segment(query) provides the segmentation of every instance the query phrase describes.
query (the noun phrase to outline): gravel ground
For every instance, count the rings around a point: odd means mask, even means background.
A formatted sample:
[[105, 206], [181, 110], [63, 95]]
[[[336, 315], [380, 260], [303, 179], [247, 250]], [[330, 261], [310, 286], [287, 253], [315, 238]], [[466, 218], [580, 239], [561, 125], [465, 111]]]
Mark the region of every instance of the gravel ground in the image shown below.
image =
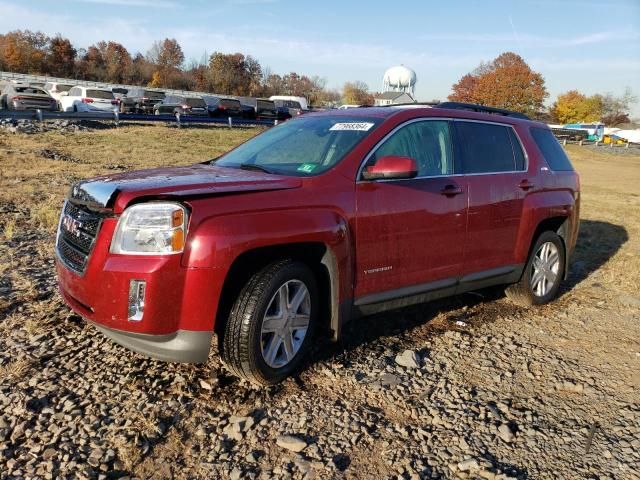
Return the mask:
[[[606, 181], [585, 166], [583, 201], [583, 225], [571, 277], [557, 302], [530, 310], [512, 305], [497, 288], [359, 320], [349, 325], [344, 344], [319, 343], [299, 376], [271, 389], [257, 388], [226, 373], [214, 350], [205, 366], [167, 364], [145, 359], [110, 342], [65, 308], [56, 292], [50, 232], [28, 227], [29, 207], [19, 202], [0, 204], [0, 219], [10, 216], [21, 229], [0, 241], [0, 470], [0, 478], [142, 478], [323, 478], [640, 479], [640, 299], [636, 273], [625, 270], [638, 265], [639, 193], [603, 193]], [[625, 176], [637, 186], [640, 157]], [[630, 207], [615, 215], [621, 204]]]

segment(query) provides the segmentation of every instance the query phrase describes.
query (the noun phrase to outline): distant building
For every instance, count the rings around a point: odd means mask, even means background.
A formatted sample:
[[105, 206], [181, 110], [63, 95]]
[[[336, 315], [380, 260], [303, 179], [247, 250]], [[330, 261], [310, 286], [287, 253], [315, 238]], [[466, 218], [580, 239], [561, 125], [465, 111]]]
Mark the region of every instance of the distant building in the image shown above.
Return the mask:
[[395, 104], [415, 103], [415, 99], [408, 93], [406, 92], [390, 91], [374, 95], [374, 106], [385, 106]]

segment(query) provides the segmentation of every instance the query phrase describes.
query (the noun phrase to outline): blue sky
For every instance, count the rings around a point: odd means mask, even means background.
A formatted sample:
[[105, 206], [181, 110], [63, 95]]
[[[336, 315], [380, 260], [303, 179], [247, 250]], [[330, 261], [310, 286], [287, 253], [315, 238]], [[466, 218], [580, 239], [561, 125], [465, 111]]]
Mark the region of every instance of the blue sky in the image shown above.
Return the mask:
[[[56, 0], [0, 0], [0, 30], [29, 29], [66, 35], [79, 47], [85, 47], [99, 40], [116, 40], [132, 51], [146, 52], [154, 40], [172, 37], [180, 42], [187, 58], [199, 59], [213, 51], [240, 52], [255, 56], [275, 73], [295, 72], [326, 77], [330, 86], [339, 87], [347, 80], [363, 80], [374, 90], [380, 90], [384, 69], [397, 64], [406, 64], [417, 72], [416, 94], [420, 100], [443, 99], [450, 93], [451, 85], [484, 60], [491, 60], [503, 51], [515, 51], [545, 77], [551, 101], [561, 92], [576, 88], [588, 94], [599, 92], [622, 93], [627, 85], [640, 95], [640, 0], [468, 0], [383, 2], [379, 1], [231, 0]], [[640, 104], [635, 104], [633, 114], [640, 117]]]

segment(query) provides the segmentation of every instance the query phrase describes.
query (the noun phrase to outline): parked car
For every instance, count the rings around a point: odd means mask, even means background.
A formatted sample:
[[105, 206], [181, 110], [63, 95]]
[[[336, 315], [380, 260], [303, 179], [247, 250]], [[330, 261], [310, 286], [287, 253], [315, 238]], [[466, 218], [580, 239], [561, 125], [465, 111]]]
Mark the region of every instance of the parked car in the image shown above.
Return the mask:
[[337, 340], [345, 333], [344, 324], [352, 318], [495, 285], [506, 285], [507, 296], [523, 305], [542, 305], [555, 298], [568, 269], [578, 232], [580, 195], [579, 178], [548, 126], [509, 111], [449, 102], [435, 108], [381, 107], [314, 113], [281, 123], [210, 162], [98, 177], [73, 184], [62, 211], [56, 246], [56, 267], [60, 290], [67, 305], [116, 342], [142, 354], [169, 361], [206, 362], [215, 332], [223, 362], [237, 375], [260, 384], [275, 384], [293, 373], [321, 334]]
[[68, 92], [74, 85], [60, 83], [56, 82], [46, 82], [43, 88], [48, 92], [50, 96], [58, 102], [58, 107], [62, 96], [62, 92]]
[[11, 110], [34, 110], [38, 109], [42, 110], [53, 111], [57, 110], [57, 103], [46, 91], [41, 88], [32, 86], [25, 84], [6, 83], [4, 88], [0, 97], [0, 108]]
[[224, 98], [220, 97], [209, 96], [203, 97], [207, 106], [208, 114], [210, 117], [219, 118], [226, 118], [230, 117], [235, 118], [242, 117], [243, 114], [242, 105], [240, 101], [236, 99]]
[[203, 98], [199, 97], [166, 96], [161, 102], [156, 104], [153, 111], [155, 115], [172, 114], [190, 115], [199, 116], [208, 115], [207, 105]]
[[60, 107], [61, 111], [70, 112], [112, 112], [118, 108], [118, 103], [111, 90], [84, 86], [74, 86], [67, 92], [61, 92]]
[[[305, 97], [297, 96], [277, 95], [272, 96], [268, 99], [278, 102], [283, 102], [283, 105], [289, 108], [297, 108], [305, 111], [309, 108]], [[293, 102], [287, 104], [286, 102]]]
[[161, 91], [151, 90], [140, 88], [132, 88], [126, 92], [126, 94], [120, 97], [120, 109], [121, 113], [154, 114], [154, 108], [158, 103], [162, 102], [165, 97], [165, 93]]
[[276, 99], [273, 100], [276, 107], [279, 108], [286, 109], [291, 116], [293, 117], [301, 115], [307, 111], [307, 109], [303, 109], [299, 101], [295, 100], [290, 100]]
[[271, 100], [258, 98], [258, 99], [245, 98], [246, 104], [243, 113], [243, 117], [249, 119], [272, 120], [284, 121], [292, 117], [291, 116], [288, 109], [284, 107], [276, 107], [275, 102]]

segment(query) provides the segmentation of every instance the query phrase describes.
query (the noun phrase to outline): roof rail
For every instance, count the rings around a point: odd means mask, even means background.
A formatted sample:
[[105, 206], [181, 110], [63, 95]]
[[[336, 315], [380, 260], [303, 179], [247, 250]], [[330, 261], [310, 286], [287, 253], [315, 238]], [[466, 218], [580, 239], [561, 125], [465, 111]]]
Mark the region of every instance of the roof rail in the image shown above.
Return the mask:
[[508, 110], [475, 104], [455, 102], [443, 102], [436, 105], [436, 108], [463, 110], [467, 110], [482, 113], [487, 113], [501, 115], [516, 118], [529, 120], [530, 118], [526, 115], [521, 113]]

